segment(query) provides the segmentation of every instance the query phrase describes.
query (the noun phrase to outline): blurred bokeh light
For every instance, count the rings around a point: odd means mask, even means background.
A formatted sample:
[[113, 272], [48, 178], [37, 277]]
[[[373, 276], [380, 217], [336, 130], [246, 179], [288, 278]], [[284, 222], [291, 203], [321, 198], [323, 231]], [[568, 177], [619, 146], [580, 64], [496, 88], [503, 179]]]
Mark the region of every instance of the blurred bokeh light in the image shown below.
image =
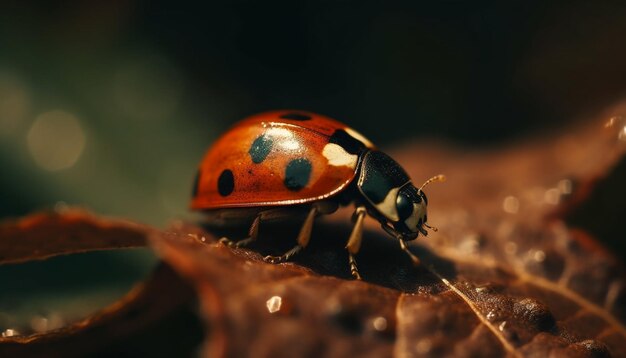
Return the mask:
[[37, 116], [27, 134], [27, 141], [28, 147], [33, 158], [37, 165], [46, 170], [55, 171], [71, 168], [80, 157], [84, 148], [86, 140], [85, 134], [81, 127], [77, 118], [70, 114], [62, 111], [49, 111]]

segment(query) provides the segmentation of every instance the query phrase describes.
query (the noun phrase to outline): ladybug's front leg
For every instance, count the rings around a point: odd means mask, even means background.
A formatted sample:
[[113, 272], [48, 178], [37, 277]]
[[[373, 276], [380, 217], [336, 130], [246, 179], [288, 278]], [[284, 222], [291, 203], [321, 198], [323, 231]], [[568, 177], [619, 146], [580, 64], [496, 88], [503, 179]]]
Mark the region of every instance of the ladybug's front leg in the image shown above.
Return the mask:
[[404, 240], [400, 239], [399, 241], [401, 249], [406, 253], [408, 254], [412, 261], [415, 266], [418, 266], [420, 263], [421, 262], [419, 258], [410, 251], [406, 245], [406, 243]]
[[385, 223], [384, 222], [381, 226], [384, 230], [386, 232], [393, 237], [397, 239], [398, 239], [401, 249], [410, 257], [414, 265], [416, 266], [420, 264], [420, 260], [416, 255], [411, 252], [407, 246], [405, 241], [403, 235], [395, 230], [391, 227]]

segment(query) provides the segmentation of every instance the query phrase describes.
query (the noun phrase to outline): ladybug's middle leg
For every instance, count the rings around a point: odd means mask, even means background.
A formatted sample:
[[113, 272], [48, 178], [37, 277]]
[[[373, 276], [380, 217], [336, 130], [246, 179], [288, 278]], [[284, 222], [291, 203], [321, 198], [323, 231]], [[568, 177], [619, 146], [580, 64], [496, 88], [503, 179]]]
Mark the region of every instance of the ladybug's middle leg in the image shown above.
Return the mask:
[[362, 240], [363, 225], [363, 221], [367, 213], [366, 208], [362, 206], [356, 208], [353, 216], [353, 220], [355, 220], [355, 224], [348, 241], [346, 248], [349, 254], [349, 260], [351, 273], [354, 278], [358, 280], [362, 279], [358, 271], [354, 255], [356, 255], [360, 248]]
[[313, 204], [303, 224], [298, 236], [297, 241], [297, 245], [282, 255], [280, 256], [275, 256], [269, 255], [264, 257], [264, 260], [271, 263], [277, 263], [286, 261], [299, 252], [308, 245], [311, 235], [314, 221], [317, 213], [319, 209], [317, 204]]

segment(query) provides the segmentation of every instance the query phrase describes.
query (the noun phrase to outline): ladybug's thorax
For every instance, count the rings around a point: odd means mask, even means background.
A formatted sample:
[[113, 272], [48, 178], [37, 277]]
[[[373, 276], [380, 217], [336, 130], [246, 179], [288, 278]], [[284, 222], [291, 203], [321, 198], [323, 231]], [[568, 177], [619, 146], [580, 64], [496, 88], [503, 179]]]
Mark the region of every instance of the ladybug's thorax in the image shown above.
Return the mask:
[[427, 200], [425, 194], [419, 190], [411, 183], [410, 178], [403, 168], [394, 160], [383, 152], [373, 150], [364, 154], [363, 158], [360, 164], [357, 186], [360, 193], [377, 219], [383, 224], [391, 224], [395, 230], [410, 239], [414, 238], [423, 230], [422, 225], [426, 223]]

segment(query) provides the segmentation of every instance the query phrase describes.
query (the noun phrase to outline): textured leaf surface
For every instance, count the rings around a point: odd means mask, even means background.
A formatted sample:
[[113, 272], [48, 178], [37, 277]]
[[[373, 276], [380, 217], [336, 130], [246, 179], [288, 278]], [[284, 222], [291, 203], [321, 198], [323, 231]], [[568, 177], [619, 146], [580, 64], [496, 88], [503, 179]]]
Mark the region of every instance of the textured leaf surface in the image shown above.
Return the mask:
[[[181, 221], [165, 231], [70, 211], [35, 215], [0, 225], [0, 256], [3, 262], [18, 262], [81, 251], [142, 245], [146, 238], [176, 274], [163, 265], [153, 278], [113, 306], [75, 325], [44, 334], [0, 339], [0, 352], [32, 356], [53, 350], [73, 355], [106, 351], [112, 342], [124, 342], [146, 327], [164, 322], [164, 317], [188, 303], [191, 291], [176, 275], [184, 277], [198, 295], [206, 330], [203, 351], [207, 356], [397, 356], [442, 356], [581, 357], [626, 356], [626, 306], [621, 219], [614, 214], [623, 211], [624, 158], [625, 122], [618, 118], [609, 127], [596, 123], [495, 151], [476, 152], [422, 143], [403, 148], [391, 154], [404, 165], [416, 182], [441, 172], [448, 174], [448, 183], [429, 186], [429, 221], [439, 227], [439, 232], [415, 241], [410, 248], [424, 261], [422, 266], [414, 267], [395, 241], [385, 237], [374, 221], [369, 221], [358, 263], [365, 281], [351, 280], [344, 247], [350, 231], [350, 211], [343, 211], [321, 221], [315, 228], [310, 246], [293, 262], [277, 265], [263, 263], [262, 255], [282, 253], [293, 245], [298, 223], [287, 226], [261, 225], [261, 238], [249, 249], [231, 249], [217, 243], [217, 235]], [[179, 330], [169, 338], [173, 343], [193, 330]]]
[[[221, 354], [267, 356], [316, 355], [413, 356], [626, 356], [624, 269], [617, 259], [598, 244], [594, 233], [567, 223], [562, 216], [589, 200], [603, 176], [622, 164], [623, 121], [606, 128], [597, 123], [568, 132], [496, 152], [476, 153], [424, 145], [410, 146], [395, 153], [414, 178], [424, 178], [443, 171], [450, 179], [447, 184], [429, 187], [430, 219], [441, 231], [417, 242], [412, 248], [426, 264], [415, 269], [393, 241], [383, 237], [373, 221], [358, 259], [365, 282], [350, 281], [344, 244], [349, 232], [348, 213], [337, 215], [318, 227], [310, 247], [292, 263], [270, 266], [261, 260], [262, 254], [282, 252], [292, 243], [296, 231], [267, 226], [254, 250], [232, 250], [215, 243], [215, 237], [197, 228], [181, 225], [165, 233], [155, 233], [153, 240], [158, 253], [198, 287], [207, 321], [211, 327], [206, 350], [208, 357]], [[619, 221], [613, 221], [612, 233], [621, 238]], [[593, 208], [611, 215], [613, 206]]]

